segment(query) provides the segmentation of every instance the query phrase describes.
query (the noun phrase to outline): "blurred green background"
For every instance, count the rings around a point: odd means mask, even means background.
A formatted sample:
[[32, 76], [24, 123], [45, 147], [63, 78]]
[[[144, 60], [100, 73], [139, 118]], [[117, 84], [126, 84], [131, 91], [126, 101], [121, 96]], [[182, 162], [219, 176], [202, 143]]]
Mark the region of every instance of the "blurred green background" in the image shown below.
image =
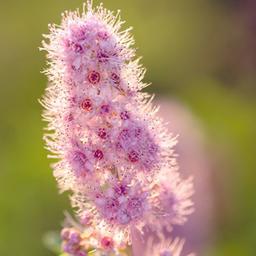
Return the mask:
[[[113, 10], [121, 9], [123, 18], [133, 27], [139, 55], [143, 56], [142, 62], [147, 68], [146, 81], [152, 81], [152, 86], [147, 90], [175, 98], [187, 106], [202, 123], [207, 135], [207, 142], [211, 150], [211, 157], [215, 165], [213, 176], [216, 218], [214, 223], [216, 230], [215, 238], [205, 255], [218, 256], [256, 256], [256, 202], [255, 198], [256, 144], [256, 86], [256, 0], [160, 0], [156, 1], [142, 0], [105, 0], [105, 6]], [[55, 0], [33, 1], [1, 0], [0, 5], [0, 131], [0, 256], [53, 256], [42, 244], [42, 236], [49, 230], [59, 229], [63, 216], [63, 210], [68, 208], [69, 203], [66, 195], [59, 196], [55, 181], [51, 172], [42, 140], [43, 128], [44, 124], [41, 120], [41, 108], [37, 100], [42, 94], [47, 83], [46, 79], [40, 72], [45, 66], [45, 54], [38, 51], [43, 33], [47, 33], [47, 23], [60, 22], [60, 14], [63, 10], [81, 7], [83, 1], [73, 0]]]

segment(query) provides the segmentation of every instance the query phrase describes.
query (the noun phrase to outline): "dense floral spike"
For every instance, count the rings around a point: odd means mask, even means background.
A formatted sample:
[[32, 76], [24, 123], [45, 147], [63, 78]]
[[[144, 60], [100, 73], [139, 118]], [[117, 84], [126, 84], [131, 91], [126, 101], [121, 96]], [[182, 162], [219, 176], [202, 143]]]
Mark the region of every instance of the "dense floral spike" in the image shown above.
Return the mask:
[[[113, 237], [115, 243], [131, 243], [130, 228], [136, 228], [140, 230], [149, 223], [162, 217], [170, 224], [182, 224], [186, 220], [186, 216], [192, 212], [192, 204], [189, 198], [193, 191], [190, 180], [183, 181], [178, 174], [173, 147], [176, 143], [176, 138], [169, 134], [161, 119], [156, 116], [157, 109], [151, 105], [152, 96], [139, 91], [146, 86], [142, 81], [144, 74], [144, 70], [135, 57], [135, 51], [131, 46], [135, 43], [129, 33], [130, 29], [122, 31], [120, 17], [105, 9], [101, 5], [94, 10], [90, 0], [81, 14], [77, 11], [63, 13], [61, 26], [49, 25], [50, 34], [45, 36], [42, 49], [48, 52], [47, 56], [49, 67], [45, 72], [49, 80], [49, 84], [42, 102], [45, 109], [43, 116], [48, 123], [48, 132], [44, 138], [48, 148], [59, 161], [53, 165], [54, 174], [59, 184], [61, 191], [69, 190], [73, 193], [72, 202], [82, 220], [89, 222], [96, 232], [104, 233], [106, 237]], [[65, 251], [73, 255], [84, 255], [80, 250], [80, 239], [73, 239], [71, 235], [65, 241]], [[105, 249], [113, 243], [105, 239], [102, 243]], [[156, 228], [161, 230], [161, 225], [156, 225]]]
[[62, 243], [61, 244], [62, 251], [72, 256], [85, 256], [89, 255], [102, 256], [129, 256], [125, 252], [127, 246], [123, 243], [118, 243], [111, 236], [107, 236], [102, 232], [97, 232], [93, 229], [89, 223], [83, 223], [75, 221], [72, 217], [68, 215], [66, 219], [65, 228], [63, 228], [60, 235]]

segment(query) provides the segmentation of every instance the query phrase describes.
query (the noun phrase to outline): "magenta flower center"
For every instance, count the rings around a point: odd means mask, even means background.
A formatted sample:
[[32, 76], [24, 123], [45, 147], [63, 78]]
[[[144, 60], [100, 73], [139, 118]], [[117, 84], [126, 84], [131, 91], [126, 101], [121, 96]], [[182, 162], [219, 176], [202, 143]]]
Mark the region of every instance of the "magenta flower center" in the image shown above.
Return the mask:
[[100, 63], [107, 62], [108, 62], [109, 56], [106, 52], [100, 51], [99, 51], [97, 55], [98, 59]]
[[100, 81], [100, 73], [94, 70], [92, 71], [90, 71], [87, 77], [87, 78], [89, 82], [90, 83], [94, 85], [98, 84]]
[[80, 44], [76, 43], [73, 43], [72, 45], [72, 49], [75, 53], [79, 53], [80, 54], [84, 52], [83, 48]]
[[103, 237], [101, 241], [101, 245], [105, 250], [109, 250], [113, 248], [114, 244], [112, 239], [109, 237]]
[[91, 111], [92, 109], [92, 103], [90, 99], [86, 99], [82, 101], [80, 105], [81, 108], [86, 111]]
[[100, 112], [101, 114], [105, 114], [110, 112], [110, 106], [108, 105], [102, 105], [101, 108]]
[[103, 158], [103, 152], [101, 150], [97, 149], [94, 154], [94, 157], [100, 160]]
[[116, 73], [112, 73], [111, 76], [111, 78], [115, 84], [119, 84], [120, 82], [120, 78]]
[[103, 31], [99, 31], [97, 35], [98, 35], [99, 38], [103, 40], [107, 40], [109, 36], [108, 36], [107, 32]]
[[107, 135], [105, 128], [99, 128], [98, 132], [98, 136], [103, 139], [106, 139]]
[[129, 160], [134, 163], [138, 161], [139, 159], [139, 155], [136, 151], [132, 150], [128, 155]]
[[120, 113], [120, 116], [122, 120], [126, 120], [130, 118], [129, 117], [128, 111], [124, 111]]

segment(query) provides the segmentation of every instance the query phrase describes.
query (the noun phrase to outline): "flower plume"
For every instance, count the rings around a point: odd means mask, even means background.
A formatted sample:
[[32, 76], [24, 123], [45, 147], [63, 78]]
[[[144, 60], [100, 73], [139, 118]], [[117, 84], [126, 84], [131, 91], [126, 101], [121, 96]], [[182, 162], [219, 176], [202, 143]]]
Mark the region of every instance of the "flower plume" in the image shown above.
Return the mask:
[[[48, 122], [47, 133], [44, 137], [48, 150], [52, 152], [51, 156], [59, 160], [52, 166], [61, 191], [69, 190], [72, 194], [71, 201], [80, 220], [79, 233], [73, 226], [62, 232], [63, 250], [70, 255], [86, 255], [91, 245], [98, 251], [117, 252], [123, 246], [132, 244], [131, 229], [135, 228], [143, 232], [143, 228], [148, 224], [161, 233], [163, 228], [162, 218], [170, 227], [174, 224], [183, 224], [193, 209], [190, 197], [193, 192], [191, 180], [183, 181], [179, 174], [173, 149], [177, 139], [168, 132], [164, 123], [157, 115], [157, 108], [151, 105], [152, 96], [140, 91], [148, 85], [142, 81], [145, 72], [135, 55], [134, 42], [129, 29], [122, 31], [119, 11], [117, 15], [107, 10], [101, 5], [94, 9], [91, 1], [84, 5], [83, 12], [63, 12], [61, 26], [49, 25], [50, 33], [45, 36], [42, 49], [47, 51], [48, 67], [45, 72], [50, 83], [41, 102], [45, 109], [42, 117]], [[84, 238], [83, 232], [90, 228], [93, 238]], [[92, 243], [89, 247], [88, 240]]]

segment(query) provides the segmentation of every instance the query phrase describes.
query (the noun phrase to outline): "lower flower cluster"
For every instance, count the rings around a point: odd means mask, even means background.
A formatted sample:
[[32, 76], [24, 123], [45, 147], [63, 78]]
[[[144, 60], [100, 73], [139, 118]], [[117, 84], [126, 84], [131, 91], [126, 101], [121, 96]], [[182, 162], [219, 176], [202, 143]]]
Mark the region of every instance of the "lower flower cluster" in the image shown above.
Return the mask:
[[[158, 238], [156, 243], [156, 237], [152, 236], [148, 237], [143, 243], [145, 243], [145, 251], [136, 251], [131, 247], [124, 243], [116, 243], [111, 236], [105, 236], [102, 234], [97, 232], [89, 225], [76, 222], [68, 215], [67, 220], [67, 227], [63, 228], [60, 235], [62, 240], [61, 247], [62, 252], [61, 256], [66, 256], [64, 255], [73, 256], [129, 256], [133, 253], [132, 255], [141, 256], [180, 256], [185, 242], [185, 240], [177, 238], [173, 239]], [[186, 256], [195, 256], [194, 254], [190, 254]]]
[[[127, 249], [127, 245], [123, 243], [118, 244], [109, 236], [105, 236], [93, 230], [91, 226], [85, 225], [80, 224], [82, 223], [76, 223], [75, 226], [63, 228], [61, 232], [61, 237], [62, 241], [61, 248], [64, 253], [71, 256], [87, 256], [91, 255], [100, 256], [128, 256]], [[75, 222], [72, 220], [73, 224]]]

